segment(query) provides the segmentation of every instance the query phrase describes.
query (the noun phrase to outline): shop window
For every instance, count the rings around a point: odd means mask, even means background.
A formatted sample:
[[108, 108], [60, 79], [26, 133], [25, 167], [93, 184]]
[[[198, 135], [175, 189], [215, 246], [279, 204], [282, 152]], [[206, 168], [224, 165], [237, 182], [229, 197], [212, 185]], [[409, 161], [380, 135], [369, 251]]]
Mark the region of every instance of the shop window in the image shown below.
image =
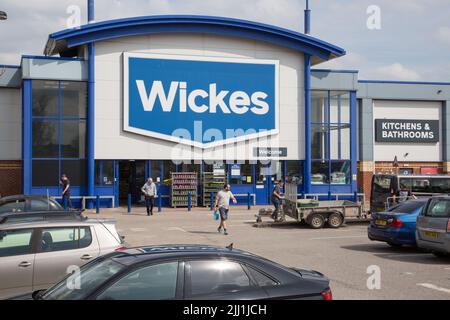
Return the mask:
[[32, 80], [32, 117], [58, 117], [58, 91], [59, 85], [58, 81]]
[[340, 123], [350, 123], [350, 95], [349, 93], [345, 93], [340, 96]]
[[151, 176], [156, 183], [158, 181], [158, 177], [160, 180], [161, 174], [161, 161], [153, 160], [151, 162]]
[[110, 160], [96, 160], [95, 163], [95, 184], [98, 185], [109, 186], [113, 185], [114, 177], [114, 161]]
[[61, 175], [65, 173], [68, 177], [70, 181], [72, 186], [78, 186], [85, 185], [86, 183], [86, 161], [84, 160], [65, 160], [61, 161]]
[[170, 185], [171, 183], [171, 172], [176, 172], [176, 164], [171, 160], [164, 160], [163, 164], [164, 168], [163, 175], [163, 183], [167, 185]]
[[326, 153], [327, 147], [326, 149], [327, 130], [326, 126], [322, 125], [312, 125], [311, 134], [311, 149], [312, 159], [325, 159], [327, 158]]
[[32, 154], [33, 158], [58, 158], [58, 122], [53, 120], [38, 120], [34, 119], [32, 123]]
[[252, 164], [248, 163], [248, 160], [247, 163], [236, 163], [234, 167], [233, 168], [233, 163], [230, 167], [230, 173], [231, 177], [230, 182], [232, 184], [253, 184], [252, 169]]
[[295, 183], [299, 185], [303, 183], [303, 170], [302, 161], [288, 160], [286, 162], [285, 160], [286, 172], [286, 182]]
[[74, 121], [70, 120], [65, 120], [61, 122], [61, 158], [85, 158], [86, 154], [85, 145], [86, 147], [86, 122], [77, 120]]
[[329, 182], [329, 161], [312, 161], [311, 164], [311, 184], [328, 184]]
[[339, 143], [340, 149], [340, 155], [339, 159], [348, 160], [351, 158], [350, 152], [351, 144], [350, 129], [350, 125], [341, 125], [340, 130], [340, 145]]
[[314, 123], [323, 123], [328, 122], [328, 91], [311, 91], [311, 122]]
[[50, 186], [58, 186], [59, 178], [59, 164], [58, 160], [32, 160], [32, 185], [35, 186], [45, 187]]
[[61, 116], [67, 118], [86, 118], [87, 104], [87, 82], [71, 82], [63, 81], [60, 83], [61, 97]]
[[331, 167], [330, 184], [350, 184], [351, 166], [351, 162], [349, 161], [331, 161]]

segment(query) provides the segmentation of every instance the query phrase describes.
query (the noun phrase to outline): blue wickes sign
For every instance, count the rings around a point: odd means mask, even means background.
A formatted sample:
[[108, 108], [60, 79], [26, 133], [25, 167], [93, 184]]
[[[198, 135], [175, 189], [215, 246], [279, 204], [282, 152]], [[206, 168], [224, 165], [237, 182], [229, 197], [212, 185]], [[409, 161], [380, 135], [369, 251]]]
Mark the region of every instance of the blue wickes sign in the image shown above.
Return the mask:
[[139, 134], [201, 147], [208, 147], [270, 135], [278, 132], [278, 80], [279, 68], [278, 61], [268, 60], [214, 58], [195, 56], [160, 55], [136, 53], [124, 53], [124, 130]]

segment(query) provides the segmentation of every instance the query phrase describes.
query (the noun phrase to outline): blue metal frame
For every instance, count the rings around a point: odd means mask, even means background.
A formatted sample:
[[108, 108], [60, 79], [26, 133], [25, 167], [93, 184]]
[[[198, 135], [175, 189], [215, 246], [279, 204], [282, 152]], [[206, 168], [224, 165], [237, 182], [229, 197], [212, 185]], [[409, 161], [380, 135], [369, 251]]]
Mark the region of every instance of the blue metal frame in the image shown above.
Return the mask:
[[23, 165], [23, 174], [22, 178], [23, 182], [23, 192], [26, 196], [31, 194], [32, 175], [32, 119], [32, 80], [23, 80], [22, 93], [22, 123], [23, 121], [22, 130], [22, 137], [23, 141], [22, 145]]
[[[75, 29], [67, 29], [49, 35], [46, 51], [49, 56], [76, 46], [114, 38], [148, 34], [171, 33], [205, 33], [232, 36], [267, 42], [283, 46], [318, 58], [322, 60], [327, 60], [345, 55], [345, 50], [329, 43], [301, 33], [278, 27], [250, 21], [221, 17], [186, 15], [166, 15], [162, 16], [148, 16], [119, 19], [87, 24]], [[60, 43], [55, 47], [55, 41]]]
[[303, 182], [304, 186], [303, 189], [305, 193], [310, 193], [311, 189], [311, 79], [311, 58], [309, 54], [304, 54], [304, 74], [305, 106], [305, 156], [304, 167]]
[[357, 160], [358, 156], [357, 149], [357, 91], [351, 91], [350, 94], [350, 148], [351, 170], [351, 178], [352, 192], [357, 191], [357, 179], [352, 179], [355, 174], [357, 178]]
[[95, 114], [94, 110], [95, 100], [95, 44], [91, 42], [88, 46], [88, 99], [87, 122], [87, 190], [87, 196], [94, 196], [95, 182], [95, 152], [94, 146], [95, 140], [95, 127]]
[[428, 85], [450, 85], [450, 82], [425, 82], [405, 81], [396, 81], [376, 80], [358, 80], [358, 83], [370, 83], [389, 84], [409, 84]]

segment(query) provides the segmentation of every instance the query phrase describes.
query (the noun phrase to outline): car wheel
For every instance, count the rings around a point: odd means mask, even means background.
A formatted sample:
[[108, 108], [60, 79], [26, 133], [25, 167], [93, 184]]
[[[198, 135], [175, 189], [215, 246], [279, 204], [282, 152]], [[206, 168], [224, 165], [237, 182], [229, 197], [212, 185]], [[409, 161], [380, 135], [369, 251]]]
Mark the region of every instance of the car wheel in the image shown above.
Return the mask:
[[328, 222], [327, 220], [328, 225], [332, 228], [338, 228], [342, 225], [343, 221], [343, 219], [341, 215], [337, 213], [332, 213], [328, 218]]
[[388, 242], [388, 245], [392, 247], [401, 247], [402, 245], [403, 244], [391, 243], [393, 242]]
[[314, 229], [318, 229], [323, 228], [324, 224], [325, 224], [325, 220], [322, 215], [318, 214], [312, 214], [310, 218], [309, 219], [309, 225]]

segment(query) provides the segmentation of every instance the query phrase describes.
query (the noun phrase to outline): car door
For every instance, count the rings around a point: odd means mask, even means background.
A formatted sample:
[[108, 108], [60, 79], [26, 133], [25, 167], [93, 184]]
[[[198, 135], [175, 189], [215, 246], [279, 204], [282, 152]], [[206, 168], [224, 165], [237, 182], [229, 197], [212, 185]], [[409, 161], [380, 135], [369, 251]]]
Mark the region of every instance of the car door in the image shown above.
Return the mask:
[[240, 262], [223, 259], [212, 259], [192, 260], [186, 262], [185, 298], [191, 300], [221, 300], [225, 299], [238, 300], [244, 300], [263, 299], [268, 297], [264, 290], [252, 281]]
[[33, 242], [34, 238], [34, 229], [16, 229], [14, 230], [0, 230], [0, 299], [6, 298], [30, 292], [32, 291], [33, 272], [35, 255], [34, 253], [35, 249]]
[[167, 300], [178, 299], [182, 297], [183, 271], [183, 264], [176, 260], [147, 264], [132, 268], [127, 272], [123, 274], [117, 279], [112, 281], [99, 290], [92, 298], [98, 300]]
[[447, 232], [447, 228], [448, 222], [450, 218], [450, 199], [441, 199], [437, 198], [430, 200], [428, 205], [424, 208], [423, 212], [418, 216], [417, 221], [417, 229], [420, 239], [426, 241], [437, 243], [444, 243], [446, 237]]
[[79, 267], [98, 256], [99, 252], [98, 242], [92, 226], [72, 226], [68, 227], [49, 227], [40, 229], [39, 244], [35, 259], [35, 264], [33, 280], [33, 290], [45, 289], [60, 280], [68, 273], [72, 272], [74, 267]]

